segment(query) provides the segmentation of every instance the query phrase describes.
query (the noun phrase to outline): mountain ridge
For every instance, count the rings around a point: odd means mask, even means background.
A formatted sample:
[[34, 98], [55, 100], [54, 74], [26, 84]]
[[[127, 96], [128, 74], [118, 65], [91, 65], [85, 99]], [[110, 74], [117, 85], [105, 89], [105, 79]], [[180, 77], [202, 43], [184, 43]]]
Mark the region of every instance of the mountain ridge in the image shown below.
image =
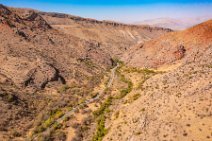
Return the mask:
[[134, 24], [139, 25], [145, 24], [143, 25], [149, 25], [153, 27], [160, 27], [169, 28], [175, 30], [183, 30], [191, 27], [201, 23], [205, 21], [210, 20], [212, 17], [210, 16], [200, 16], [202, 17], [190, 18], [181, 18], [177, 19], [171, 18], [161, 18], [146, 20], [141, 22], [137, 22]]

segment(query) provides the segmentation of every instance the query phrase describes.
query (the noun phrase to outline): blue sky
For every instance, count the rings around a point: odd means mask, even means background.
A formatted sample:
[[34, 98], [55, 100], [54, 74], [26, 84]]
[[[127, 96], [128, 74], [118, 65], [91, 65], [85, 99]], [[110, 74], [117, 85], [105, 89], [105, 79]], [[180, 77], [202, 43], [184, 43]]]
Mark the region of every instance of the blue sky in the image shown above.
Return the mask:
[[0, 0], [0, 3], [4, 4], [8, 6], [19, 7], [23, 7], [36, 9], [49, 12], [57, 12], [66, 13], [79, 16], [93, 18], [101, 20], [113, 20], [123, 22], [135, 22], [144, 20], [164, 17], [177, 18], [191, 17], [212, 16], [212, 0], [154, 0]]
[[212, 1], [212, 0], [0, 0], [1, 1], [9, 3], [42, 3], [59, 4], [65, 4], [76, 5], [80, 5], [99, 6], [109, 6], [132, 5], [136, 5], [153, 4], [159, 4], [163, 3], [179, 4], [185, 4], [202, 3], [211, 3]]

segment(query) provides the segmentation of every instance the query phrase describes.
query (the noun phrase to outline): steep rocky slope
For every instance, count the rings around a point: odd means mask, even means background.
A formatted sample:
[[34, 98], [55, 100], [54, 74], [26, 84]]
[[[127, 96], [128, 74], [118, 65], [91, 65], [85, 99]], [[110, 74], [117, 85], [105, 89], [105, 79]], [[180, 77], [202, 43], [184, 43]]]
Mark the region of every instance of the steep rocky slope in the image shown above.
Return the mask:
[[[37, 13], [33, 11], [28, 12], [24, 15], [19, 16], [19, 14], [0, 4], [0, 101], [1, 109], [0, 116], [2, 120], [0, 120], [0, 140], [10, 140], [15, 137], [26, 136], [28, 130], [35, 126], [36, 122], [43, 119], [38, 117], [48, 117], [50, 111], [56, 109], [61, 106], [64, 107], [64, 101], [68, 101], [73, 98], [74, 91], [69, 91], [70, 95], [61, 95], [67, 89], [69, 89], [69, 85], [76, 85], [83, 89], [79, 92], [82, 97], [88, 95], [89, 91], [98, 83], [104, 71], [112, 65], [111, 56], [103, 51], [93, 42], [88, 42], [79, 38], [66, 35], [54, 29]], [[99, 76], [98, 79], [93, 79], [94, 76]], [[77, 100], [71, 102], [77, 102]]]
[[103, 69], [111, 65], [110, 59], [110, 55], [102, 51], [95, 43], [91, 42], [87, 42], [78, 38], [70, 36], [65, 35], [52, 28], [40, 15], [32, 11], [25, 16], [25, 18], [21, 17], [2, 6], [1, 9], [1, 24], [0, 29], [1, 43], [1, 73], [6, 76], [10, 79], [14, 81], [15, 84], [20, 85], [28, 85], [34, 84], [39, 87], [43, 87], [47, 82], [59, 79], [71, 80], [74, 76], [71, 76], [70, 70], [73, 71], [77, 69], [79, 70], [84, 67], [84, 73], [91, 74], [97, 72], [102, 69], [96, 69], [89, 70], [86, 65], [80, 62], [86, 61], [90, 61], [95, 60], [96, 65], [102, 65]]
[[147, 42], [143, 44], [136, 45], [135, 47], [130, 48], [128, 52], [124, 55], [123, 60], [129, 64], [130, 65], [140, 67], [156, 67], [160, 66], [164, 64], [171, 64], [179, 60], [183, 63], [191, 61], [195, 61], [195, 59], [204, 54], [205, 51], [210, 47], [212, 40], [212, 20], [210, 20], [206, 22], [198, 25], [186, 30], [178, 32], [173, 32], [165, 35], [153, 40]]
[[[170, 141], [180, 141], [184, 140], [189, 141], [210, 141], [212, 137], [211, 133], [212, 125], [212, 108], [211, 110], [212, 88], [212, 45], [204, 53], [204, 54], [193, 62], [178, 66], [173, 66], [168, 69], [170, 70], [158, 69], [153, 72], [149, 71], [149, 73], [153, 73], [153, 76], [142, 77], [145, 71], [139, 71], [139, 69], [128, 69], [123, 68], [121, 72], [123, 74], [133, 83], [133, 89], [122, 100], [114, 103], [110, 107], [111, 113], [106, 114], [105, 128], [109, 130], [103, 139], [103, 141], [113, 140], [114, 141], [120, 140], [125, 141], [131, 140], [136, 141], [144, 140], [153, 141], [163, 140]], [[118, 95], [120, 93], [114, 90], [114, 93]]]
[[156, 28], [158, 27], [151, 28], [148, 26], [141, 26], [129, 25], [107, 21], [99, 21], [92, 19], [88, 19], [74, 16], [56, 13], [42, 13], [44, 12], [40, 13], [43, 17], [45, 19], [55, 28], [67, 34], [84, 39], [90, 41], [95, 41], [98, 43], [97, 44], [101, 45], [104, 51], [109, 53], [115, 55], [121, 56], [122, 53], [131, 46], [136, 44], [142, 42], [152, 39], [158, 36], [171, 31], [170, 29], [160, 28]]
[[[132, 51], [128, 61], [129, 65], [120, 69], [120, 73], [126, 77], [130, 81], [132, 86], [125, 97], [121, 101], [115, 102], [110, 106], [111, 113], [106, 114], [107, 119], [104, 125], [108, 131], [103, 139], [104, 141], [111, 140], [122, 140], [126, 141], [131, 140], [136, 141], [145, 140], [156, 141], [160, 140], [167, 141], [179, 141], [183, 140], [192, 141], [210, 141], [212, 137], [211, 131], [212, 125], [211, 109], [212, 83], [212, 21], [208, 21], [199, 25], [184, 31], [168, 34], [157, 39], [148, 42], [143, 45], [139, 45]], [[119, 94], [117, 90], [113, 90], [115, 94]], [[141, 69], [147, 67], [152, 69]], [[137, 66], [137, 68], [132, 68], [132, 66]], [[157, 67], [157, 69], [153, 69], [152, 67]]]

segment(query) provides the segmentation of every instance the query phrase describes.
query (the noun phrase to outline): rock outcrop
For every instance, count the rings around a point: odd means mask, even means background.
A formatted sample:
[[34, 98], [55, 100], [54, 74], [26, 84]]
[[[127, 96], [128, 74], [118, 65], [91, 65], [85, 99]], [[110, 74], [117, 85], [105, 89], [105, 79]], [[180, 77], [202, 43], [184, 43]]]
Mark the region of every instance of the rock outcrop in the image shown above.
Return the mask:
[[56, 69], [53, 65], [49, 64], [42, 64], [33, 69], [29, 71], [23, 81], [23, 85], [24, 87], [31, 86], [38, 88], [38, 89], [45, 88], [45, 87], [49, 82], [54, 81], [59, 81], [63, 84], [65, 84], [65, 80], [59, 73], [58, 69]]

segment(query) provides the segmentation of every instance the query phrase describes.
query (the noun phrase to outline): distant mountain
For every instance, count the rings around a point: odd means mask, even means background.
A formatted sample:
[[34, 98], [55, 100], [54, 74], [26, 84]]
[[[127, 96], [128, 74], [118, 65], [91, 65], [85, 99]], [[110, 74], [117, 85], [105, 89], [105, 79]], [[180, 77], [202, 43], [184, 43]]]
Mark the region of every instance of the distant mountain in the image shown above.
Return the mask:
[[183, 30], [187, 28], [189, 28], [202, 22], [206, 21], [210, 19], [212, 19], [212, 16], [202, 16], [204, 17], [188, 18], [175, 19], [173, 18], [160, 18], [147, 20], [139, 22], [137, 22], [134, 24], [141, 25], [148, 25], [152, 26], [157, 27], [169, 28], [175, 30]]

